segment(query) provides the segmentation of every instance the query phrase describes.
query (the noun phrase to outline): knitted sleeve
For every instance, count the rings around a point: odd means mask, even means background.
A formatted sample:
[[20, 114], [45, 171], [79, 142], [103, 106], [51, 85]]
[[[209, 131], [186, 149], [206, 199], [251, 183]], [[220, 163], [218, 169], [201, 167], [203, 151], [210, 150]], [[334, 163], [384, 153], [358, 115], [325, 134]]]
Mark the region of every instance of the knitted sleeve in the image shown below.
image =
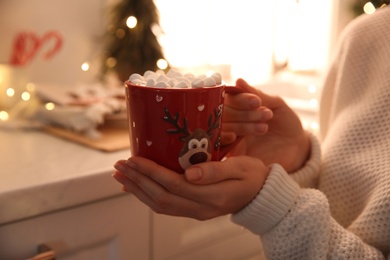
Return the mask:
[[[233, 215], [233, 221], [241, 219], [244, 221], [254, 221], [249, 224], [254, 233], [261, 234], [272, 228], [282, 218], [295, 202], [299, 193], [300, 187], [309, 187], [314, 186], [318, 178], [318, 174], [320, 162], [320, 147], [319, 143], [314, 135], [310, 134], [311, 138], [311, 155], [305, 166], [298, 171], [288, 175], [285, 174], [285, 170], [278, 164], [274, 164], [267, 180], [261, 191], [255, 200], [243, 210], [239, 213]], [[260, 216], [262, 219], [258, 220]]]
[[261, 237], [265, 254], [270, 259], [384, 259], [382, 253], [366, 244], [357, 236], [340, 226], [331, 216], [327, 199], [323, 193], [315, 189], [301, 188], [284, 170], [280, 165], [276, 164], [272, 166], [271, 172], [258, 196], [246, 207], [232, 216], [232, 221], [248, 229]]

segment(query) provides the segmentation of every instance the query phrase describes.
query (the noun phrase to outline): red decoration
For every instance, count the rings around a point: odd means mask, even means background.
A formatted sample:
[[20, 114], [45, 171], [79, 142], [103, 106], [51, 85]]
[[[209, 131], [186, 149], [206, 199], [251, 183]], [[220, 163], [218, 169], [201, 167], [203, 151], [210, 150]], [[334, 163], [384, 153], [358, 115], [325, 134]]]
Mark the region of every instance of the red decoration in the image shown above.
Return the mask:
[[46, 33], [41, 38], [33, 32], [24, 32], [17, 34], [14, 40], [13, 45], [13, 50], [10, 59], [10, 65], [16, 65], [21, 66], [26, 64], [30, 62], [37, 54], [40, 49], [45, 45], [49, 44], [52, 42], [54, 43], [52, 47], [47, 51], [43, 55], [43, 59], [47, 60], [51, 59], [55, 54], [59, 52], [62, 46], [63, 40], [62, 35], [58, 32], [54, 31], [50, 31]]

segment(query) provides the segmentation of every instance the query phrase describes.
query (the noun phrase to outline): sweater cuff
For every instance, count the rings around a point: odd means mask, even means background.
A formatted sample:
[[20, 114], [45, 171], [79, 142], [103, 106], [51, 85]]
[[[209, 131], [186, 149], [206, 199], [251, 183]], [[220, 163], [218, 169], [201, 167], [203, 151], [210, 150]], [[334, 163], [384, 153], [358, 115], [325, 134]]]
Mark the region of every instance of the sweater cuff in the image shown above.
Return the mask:
[[263, 187], [260, 192], [250, 204], [238, 212], [232, 215], [232, 221], [250, 230], [254, 233], [260, 235], [268, 231], [280, 222], [293, 206], [298, 197], [300, 187], [285, 171], [279, 164], [273, 164], [270, 173]]
[[309, 160], [305, 164], [302, 168], [295, 172], [290, 173], [290, 177], [298, 183], [302, 187], [308, 187], [312, 188], [317, 186], [318, 179], [319, 175], [321, 158], [321, 149], [320, 144], [317, 138], [313, 133], [309, 133], [310, 137], [311, 145], [311, 152]]

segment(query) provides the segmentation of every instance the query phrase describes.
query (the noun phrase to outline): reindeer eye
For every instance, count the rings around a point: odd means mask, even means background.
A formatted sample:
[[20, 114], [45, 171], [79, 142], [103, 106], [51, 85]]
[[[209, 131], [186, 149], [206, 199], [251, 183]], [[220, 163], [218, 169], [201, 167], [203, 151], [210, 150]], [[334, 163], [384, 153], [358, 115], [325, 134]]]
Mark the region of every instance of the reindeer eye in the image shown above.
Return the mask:
[[188, 143], [188, 149], [195, 149], [201, 146], [200, 145], [200, 144], [198, 140], [196, 139], [191, 139]]
[[200, 141], [200, 147], [205, 148], [209, 147], [208, 146], [208, 139], [206, 138], [202, 138]]

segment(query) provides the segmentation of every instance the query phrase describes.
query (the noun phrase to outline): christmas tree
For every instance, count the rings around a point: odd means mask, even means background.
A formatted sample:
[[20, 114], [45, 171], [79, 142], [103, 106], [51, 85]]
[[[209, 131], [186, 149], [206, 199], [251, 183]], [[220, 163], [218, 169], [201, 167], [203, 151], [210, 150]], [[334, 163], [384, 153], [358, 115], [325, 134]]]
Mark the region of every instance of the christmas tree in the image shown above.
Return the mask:
[[[107, 28], [105, 53], [103, 63], [103, 74], [113, 70], [121, 81], [127, 80], [130, 75], [134, 73], [143, 74], [146, 70], [150, 70], [154, 71], [158, 69], [157, 63], [160, 59], [164, 64], [165, 60], [162, 49], [159, 43], [155, 32], [161, 32], [159, 21], [159, 14], [153, 0], [120, 0], [112, 9], [109, 15], [109, 23]], [[168, 69], [168, 63], [166, 63], [160, 69]]]

